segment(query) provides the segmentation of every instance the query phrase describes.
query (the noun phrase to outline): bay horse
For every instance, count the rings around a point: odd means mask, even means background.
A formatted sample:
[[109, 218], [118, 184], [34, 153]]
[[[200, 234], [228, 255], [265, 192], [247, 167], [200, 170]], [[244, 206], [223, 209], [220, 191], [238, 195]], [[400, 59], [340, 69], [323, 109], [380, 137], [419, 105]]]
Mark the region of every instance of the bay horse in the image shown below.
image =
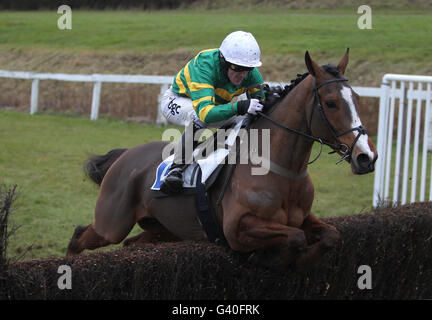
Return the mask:
[[[314, 197], [314, 187], [307, 169], [313, 143], [317, 141], [329, 146], [351, 165], [353, 174], [365, 174], [373, 171], [377, 152], [360, 120], [357, 109], [359, 97], [348, 84], [348, 80], [343, 76], [349, 59], [349, 48], [337, 66], [328, 65], [319, 66], [306, 51], [305, 61], [309, 74], [265, 114], [261, 113], [251, 124], [252, 129], [270, 129], [270, 152], [272, 164], [280, 168], [259, 176], [251, 174], [252, 163], [236, 164], [220, 206], [216, 202], [229, 171], [226, 165], [208, 193], [211, 202], [227, 243], [233, 251], [250, 253], [256, 257], [273, 252], [264, 259], [270, 264], [302, 266], [310, 265], [338, 243], [340, 236], [336, 228], [325, 223], [310, 213]], [[88, 162], [90, 177], [101, 185], [96, 205], [94, 220], [89, 226], [77, 226], [67, 248], [67, 255], [76, 255], [86, 249], [94, 249], [123, 241], [137, 222], [144, 229], [142, 233], [125, 241], [125, 245], [147, 242], [189, 240], [206, 241], [206, 236], [197, 217], [194, 197], [185, 195], [155, 199], [150, 190], [155, 177], [155, 170], [162, 160], [162, 151], [167, 142], [152, 142], [129, 149], [115, 149], [102, 156], [96, 156]]]

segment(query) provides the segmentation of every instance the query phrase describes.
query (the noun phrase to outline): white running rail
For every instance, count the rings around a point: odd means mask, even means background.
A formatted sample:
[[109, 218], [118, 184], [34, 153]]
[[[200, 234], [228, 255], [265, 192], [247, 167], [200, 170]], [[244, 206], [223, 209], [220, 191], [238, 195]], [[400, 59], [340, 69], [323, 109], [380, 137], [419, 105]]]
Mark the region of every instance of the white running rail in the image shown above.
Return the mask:
[[[122, 75], [100, 74], [83, 75], [79, 74], [66, 74], [44, 73], [25, 72], [0, 70], [0, 77], [6, 78], [25, 79], [32, 80], [32, 84], [30, 104], [30, 114], [36, 114], [38, 107], [39, 80], [54, 80], [78, 82], [94, 82], [90, 120], [98, 120], [101, 88], [103, 82], [130, 83], [157, 84], [161, 86], [160, 94], [162, 94], [166, 91], [173, 80], [173, 76], [158, 76], [136, 75]], [[157, 123], [164, 123], [163, 117], [158, 111], [158, 116]]]
[[[97, 120], [99, 111], [100, 98], [102, 83], [106, 82], [129, 83], [156, 84], [161, 86], [159, 98], [159, 104], [161, 96], [168, 88], [172, 84], [174, 76], [159, 76], [137, 75], [123, 75], [101, 74], [93, 74], [89, 75], [75, 74], [47, 73], [41, 73], [14, 71], [0, 70], [0, 78], [10, 78], [32, 80], [30, 104], [30, 114], [36, 114], [38, 106], [39, 80], [54, 80], [78, 82], [94, 82], [90, 120]], [[360, 96], [377, 98], [381, 96], [381, 88], [356, 87], [352, 87]], [[157, 124], [166, 124], [166, 121], [158, 109]], [[269, 85], [286, 85], [286, 83], [278, 82], [268, 82]]]

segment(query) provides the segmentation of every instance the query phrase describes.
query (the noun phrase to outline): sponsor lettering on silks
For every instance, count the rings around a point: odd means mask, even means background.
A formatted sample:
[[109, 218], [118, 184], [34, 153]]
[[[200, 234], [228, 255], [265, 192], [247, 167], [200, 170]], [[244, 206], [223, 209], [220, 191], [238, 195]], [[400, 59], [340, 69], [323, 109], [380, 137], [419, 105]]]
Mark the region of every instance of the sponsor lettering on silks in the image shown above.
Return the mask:
[[175, 103], [174, 102], [175, 99], [173, 99], [169, 102], [168, 106], [168, 110], [169, 109], [171, 114], [173, 115], [178, 114], [180, 114], [179, 110], [181, 107], [181, 106]]

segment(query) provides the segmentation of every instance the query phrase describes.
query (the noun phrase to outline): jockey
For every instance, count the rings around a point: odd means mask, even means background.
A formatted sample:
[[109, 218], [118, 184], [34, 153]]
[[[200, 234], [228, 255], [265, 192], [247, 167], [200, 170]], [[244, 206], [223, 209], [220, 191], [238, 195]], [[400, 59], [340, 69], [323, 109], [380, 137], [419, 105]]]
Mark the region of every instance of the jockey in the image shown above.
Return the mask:
[[[263, 84], [263, 79], [257, 68], [261, 66], [260, 55], [260, 49], [257, 42], [252, 34], [244, 31], [236, 31], [229, 34], [223, 41], [220, 48], [204, 50], [198, 53], [174, 78], [173, 84], [164, 94], [161, 100], [161, 112], [169, 122], [179, 125], [192, 126], [192, 138], [197, 130], [209, 127], [220, 127], [224, 121], [248, 113], [254, 115], [264, 107], [255, 96], [259, 94], [258, 89], [250, 89], [251, 99], [231, 102], [233, 98], [245, 92], [249, 86]], [[168, 194], [177, 193], [182, 189], [183, 181], [183, 170], [186, 166], [184, 150], [185, 142], [185, 133], [182, 134], [181, 150], [175, 150], [175, 159], [161, 187], [161, 191]], [[193, 149], [197, 142], [193, 141]]]

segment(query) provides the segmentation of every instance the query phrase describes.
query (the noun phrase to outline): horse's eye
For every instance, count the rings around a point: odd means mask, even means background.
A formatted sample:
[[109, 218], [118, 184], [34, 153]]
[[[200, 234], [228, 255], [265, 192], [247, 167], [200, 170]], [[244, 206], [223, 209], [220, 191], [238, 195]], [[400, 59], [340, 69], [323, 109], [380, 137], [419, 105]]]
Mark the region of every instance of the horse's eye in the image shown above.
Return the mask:
[[337, 105], [335, 101], [331, 100], [327, 101], [325, 101], [326, 106], [329, 108], [337, 108]]

